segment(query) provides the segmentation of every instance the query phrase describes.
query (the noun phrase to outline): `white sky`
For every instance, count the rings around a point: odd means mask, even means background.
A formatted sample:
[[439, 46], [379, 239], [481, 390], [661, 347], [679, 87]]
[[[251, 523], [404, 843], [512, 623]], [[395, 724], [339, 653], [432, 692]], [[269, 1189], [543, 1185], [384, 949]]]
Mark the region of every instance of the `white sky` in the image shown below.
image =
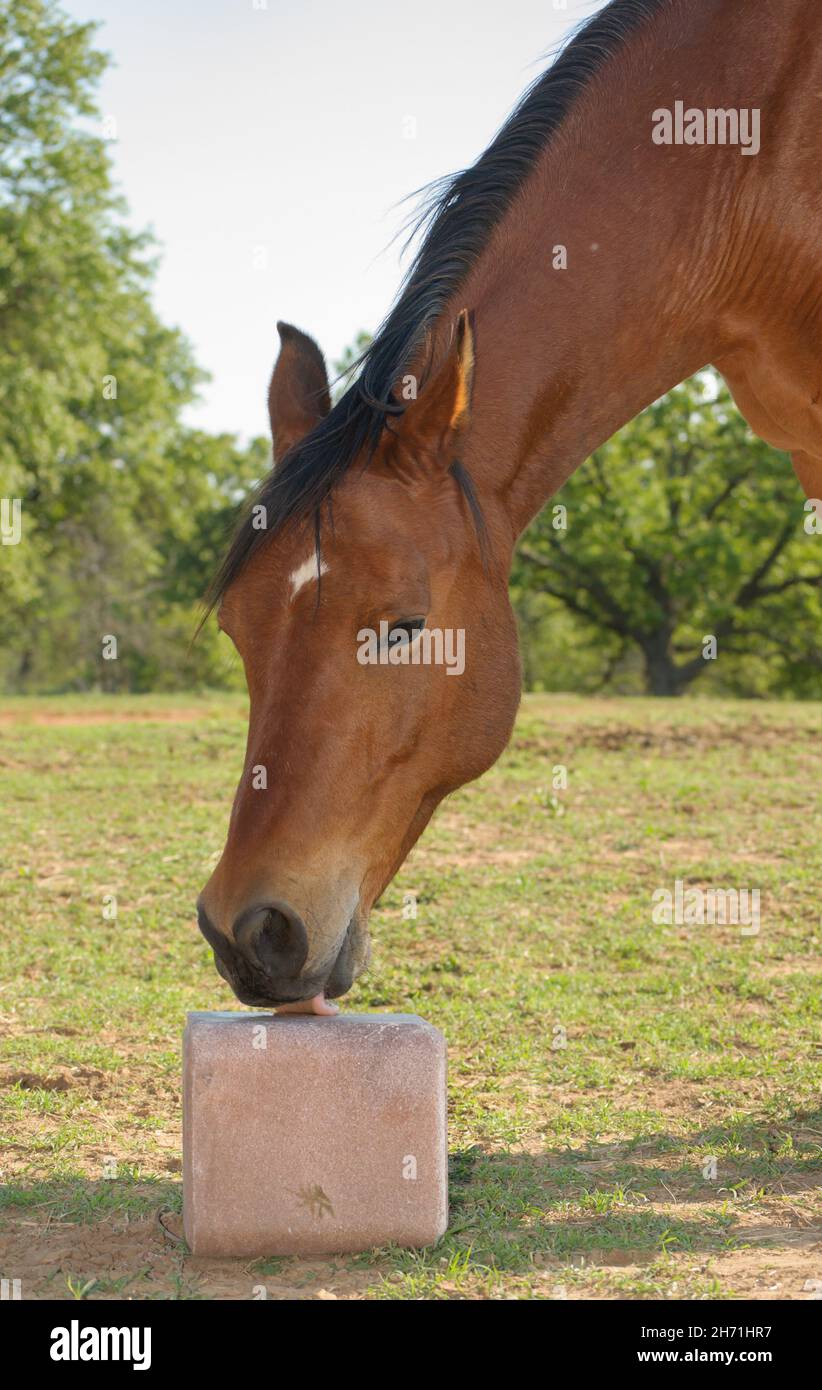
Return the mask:
[[375, 329], [394, 296], [400, 278], [399, 245], [388, 245], [408, 213], [395, 204], [426, 182], [475, 160], [524, 89], [545, 65], [544, 56], [571, 27], [601, 7], [603, 0], [418, 0], [406, 5], [374, 0], [62, 0], [70, 16], [103, 21], [96, 43], [115, 59], [101, 87], [101, 110], [116, 121], [117, 141], [112, 146], [115, 174], [130, 206], [132, 226], [153, 228], [163, 254], [154, 299], [163, 321], [181, 327], [194, 344], [197, 361], [213, 375], [189, 422], [246, 436], [267, 432], [266, 383], [277, 349], [276, 320], [282, 317], [313, 334], [331, 362], [362, 328]]

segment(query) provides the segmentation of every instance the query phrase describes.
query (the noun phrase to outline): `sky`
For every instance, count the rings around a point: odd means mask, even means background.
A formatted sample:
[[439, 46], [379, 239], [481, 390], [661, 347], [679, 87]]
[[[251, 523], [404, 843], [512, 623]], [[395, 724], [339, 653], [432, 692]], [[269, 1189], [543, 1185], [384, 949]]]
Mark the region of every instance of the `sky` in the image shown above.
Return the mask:
[[567, 31], [601, 7], [602, 0], [419, 0], [407, 4], [366, 0], [62, 0], [63, 8], [76, 19], [102, 21], [95, 43], [114, 60], [99, 89], [116, 180], [129, 205], [131, 226], [152, 229], [162, 253], [153, 299], [163, 322], [180, 327], [192, 343], [198, 363], [212, 375], [187, 421], [202, 428], [250, 437], [267, 431], [266, 390], [278, 343], [276, 321], [282, 318], [313, 334], [332, 363], [361, 329], [374, 331], [390, 306], [402, 274], [400, 230], [414, 203], [399, 203], [431, 180], [474, 161]]

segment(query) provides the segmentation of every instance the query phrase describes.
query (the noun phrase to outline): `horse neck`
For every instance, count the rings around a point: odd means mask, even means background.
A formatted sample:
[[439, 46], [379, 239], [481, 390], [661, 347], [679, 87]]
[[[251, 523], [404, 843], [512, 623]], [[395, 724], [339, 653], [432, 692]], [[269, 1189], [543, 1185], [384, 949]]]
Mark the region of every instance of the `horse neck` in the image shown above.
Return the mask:
[[763, 314], [750, 287], [756, 276], [736, 274], [741, 249], [755, 230], [765, 164], [736, 146], [661, 146], [653, 142], [653, 113], [682, 99], [689, 108], [725, 107], [748, 110], [762, 106], [795, 62], [801, 36], [763, 0], [744, 5], [715, 0], [687, 16], [676, 1], [626, 44], [579, 97], [442, 318], [448, 324], [463, 305], [473, 309], [477, 357], [471, 419], [463, 454], [482, 498], [501, 497], [515, 538], [574, 469], [618, 429], [669, 389], [722, 354], [744, 321], [754, 325]]

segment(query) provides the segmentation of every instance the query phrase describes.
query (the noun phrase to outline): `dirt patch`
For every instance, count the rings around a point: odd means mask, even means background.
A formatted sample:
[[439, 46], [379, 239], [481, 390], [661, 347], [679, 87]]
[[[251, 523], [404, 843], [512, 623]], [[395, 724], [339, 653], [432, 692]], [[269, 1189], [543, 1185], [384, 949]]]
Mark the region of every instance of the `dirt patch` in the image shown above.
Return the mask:
[[729, 1253], [711, 1259], [703, 1267], [704, 1273], [719, 1279], [724, 1287], [733, 1289], [735, 1297], [766, 1301], [806, 1301], [819, 1299], [822, 1292], [822, 1246], [817, 1235], [817, 1242], [800, 1242], [799, 1247], [764, 1252], [760, 1249], [748, 1249]]
[[94, 711], [0, 711], [0, 726], [18, 725], [55, 726], [85, 726], [106, 725], [114, 723], [146, 723], [150, 722], [179, 723], [202, 721], [205, 715], [203, 710], [194, 708], [181, 708], [172, 710], [161, 709]]
[[661, 754], [681, 754], [684, 749], [702, 752], [724, 747], [770, 747], [795, 741], [796, 731], [789, 728], [749, 720], [742, 726], [706, 723], [697, 727], [679, 727], [672, 725], [659, 725], [652, 727], [610, 723], [606, 726], [595, 724], [578, 724], [551, 737], [514, 737], [509, 746], [511, 751], [524, 753], [562, 751], [565, 756], [581, 748], [593, 748], [608, 752], [646, 750]]
[[83, 1091], [105, 1089], [106, 1074], [99, 1069], [83, 1067], [58, 1069], [53, 1074], [45, 1075], [28, 1071], [16, 1071], [0, 1072], [0, 1090], [6, 1090], [17, 1086], [26, 1091], [41, 1091], [64, 1092], [80, 1087]]
[[334, 1259], [249, 1261], [195, 1259], [182, 1241], [181, 1217], [158, 1211], [156, 1215], [128, 1221], [121, 1219], [87, 1225], [64, 1222], [54, 1225], [48, 1215], [10, 1217], [0, 1232], [0, 1264], [21, 1280], [22, 1298], [37, 1300], [74, 1296], [103, 1301], [122, 1299], [180, 1299], [254, 1300], [355, 1299], [380, 1276], [375, 1267], [352, 1270]]
[[[205, 1260], [192, 1257], [182, 1239], [180, 1215], [158, 1210], [155, 1214], [128, 1221], [121, 1219], [90, 1224], [53, 1223], [48, 1214], [26, 1214], [6, 1220], [0, 1236], [2, 1266], [21, 1280], [23, 1298], [32, 1300], [75, 1297], [104, 1301], [127, 1299], [306, 1300], [362, 1300], [382, 1278], [397, 1278], [386, 1261], [352, 1268], [342, 1259]], [[717, 1279], [737, 1296], [764, 1301], [808, 1301], [822, 1298], [822, 1231], [753, 1225], [736, 1233], [745, 1242], [737, 1249], [699, 1257], [687, 1252], [670, 1252], [665, 1261], [677, 1279], [668, 1296], [679, 1291], [687, 1298], [690, 1281]], [[545, 1270], [546, 1284], [537, 1291], [547, 1297], [621, 1298], [620, 1281], [651, 1278], [659, 1253], [614, 1246], [563, 1257], [540, 1252], [533, 1263]], [[468, 1287], [460, 1289], [445, 1282], [442, 1292], [468, 1299], [482, 1295]], [[563, 1275], [574, 1278], [565, 1289]]]

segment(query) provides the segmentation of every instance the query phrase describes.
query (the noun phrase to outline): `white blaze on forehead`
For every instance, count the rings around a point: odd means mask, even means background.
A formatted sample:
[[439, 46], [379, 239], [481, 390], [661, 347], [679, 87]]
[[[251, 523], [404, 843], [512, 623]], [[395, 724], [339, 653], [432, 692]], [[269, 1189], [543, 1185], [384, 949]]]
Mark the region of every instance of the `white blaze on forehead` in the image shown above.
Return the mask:
[[317, 581], [321, 575], [327, 573], [328, 567], [324, 560], [318, 566], [316, 553], [312, 553], [290, 576], [291, 594], [292, 601], [306, 584]]

